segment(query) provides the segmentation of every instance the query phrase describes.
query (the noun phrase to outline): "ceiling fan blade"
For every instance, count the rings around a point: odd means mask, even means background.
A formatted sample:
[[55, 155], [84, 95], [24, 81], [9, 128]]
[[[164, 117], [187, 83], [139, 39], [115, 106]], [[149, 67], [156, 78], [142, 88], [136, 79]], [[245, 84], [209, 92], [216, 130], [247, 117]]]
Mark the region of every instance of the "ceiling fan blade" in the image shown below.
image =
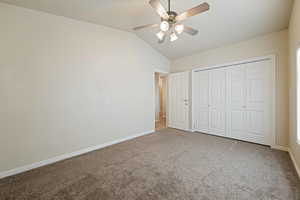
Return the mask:
[[152, 28], [160, 26], [157, 24], [149, 24], [147, 25], [139, 26], [132, 29], [136, 31], [141, 29], [148, 28]]
[[206, 11], [209, 10], [209, 6], [210, 7], [208, 3], [204, 3], [202, 4], [201, 4], [191, 9], [190, 9], [183, 13], [177, 16], [176, 19], [178, 22], [181, 21], [182, 21], [188, 18], [196, 15]]
[[184, 32], [193, 36], [197, 34], [198, 34], [199, 31], [190, 27], [186, 26], [184, 28]]
[[166, 11], [164, 7], [162, 5], [159, 0], [150, 0], [149, 4], [154, 8], [161, 18], [166, 19], [170, 18], [169, 17], [169, 16]]

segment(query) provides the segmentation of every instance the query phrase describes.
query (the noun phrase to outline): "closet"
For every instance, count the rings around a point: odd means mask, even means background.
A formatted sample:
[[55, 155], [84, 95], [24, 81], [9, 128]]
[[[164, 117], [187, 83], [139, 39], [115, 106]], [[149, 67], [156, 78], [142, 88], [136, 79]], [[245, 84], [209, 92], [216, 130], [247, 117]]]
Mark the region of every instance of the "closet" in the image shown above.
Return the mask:
[[272, 145], [272, 125], [275, 113], [273, 113], [274, 99], [273, 67], [271, 59], [263, 59], [261, 60], [209, 69], [197, 70], [193, 70], [193, 82], [192, 86], [193, 102], [192, 110], [193, 114], [193, 129], [196, 131], [226, 137], [267, 145]]

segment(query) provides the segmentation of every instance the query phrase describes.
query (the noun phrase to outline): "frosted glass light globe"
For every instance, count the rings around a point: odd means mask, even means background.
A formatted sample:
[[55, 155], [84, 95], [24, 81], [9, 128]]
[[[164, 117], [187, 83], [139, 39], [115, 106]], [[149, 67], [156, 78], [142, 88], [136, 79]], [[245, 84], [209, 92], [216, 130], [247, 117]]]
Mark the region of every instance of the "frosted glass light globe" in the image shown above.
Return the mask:
[[170, 41], [172, 42], [178, 39], [178, 36], [173, 32], [170, 36]]
[[162, 21], [160, 25], [160, 27], [161, 31], [165, 32], [169, 30], [170, 26], [168, 22], [166, 21]]
[[163, 40], [165, 36], [164, 32], [161, 31], [156, 34], [159, 39], [159, 40]]
[[182, 24], [177, 24], [175, 27], [176, 32], [179, 34], [181, 34], [184, 30], [184, 25]]

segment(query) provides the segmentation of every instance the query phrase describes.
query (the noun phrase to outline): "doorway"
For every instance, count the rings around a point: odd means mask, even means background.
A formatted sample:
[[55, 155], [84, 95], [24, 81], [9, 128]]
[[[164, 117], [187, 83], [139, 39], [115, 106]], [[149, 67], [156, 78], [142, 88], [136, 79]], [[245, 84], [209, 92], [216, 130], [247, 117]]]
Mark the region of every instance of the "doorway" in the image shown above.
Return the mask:
[[155, 72], [155, 127], [156, 131], [158, 131], [166, 128], [167, 127], [166, 122], [166, 109], [167, 89], [167, 74], [163, 73]]

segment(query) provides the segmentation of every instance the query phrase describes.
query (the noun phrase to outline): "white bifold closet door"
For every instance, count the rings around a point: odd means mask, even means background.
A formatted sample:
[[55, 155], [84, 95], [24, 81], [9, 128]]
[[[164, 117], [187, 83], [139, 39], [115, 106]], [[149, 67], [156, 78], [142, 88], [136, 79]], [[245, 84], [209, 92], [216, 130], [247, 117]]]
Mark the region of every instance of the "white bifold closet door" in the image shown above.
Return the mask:
[[263, 61], [259, 62], [256, 62], [230, 68], [227, 72], [228, 74], [228, 82], [227, 80], [228, 88], [228, 113], [227, 111], [228, 136], [234, 138], [267, 145], [271, 144], [271, 139], [270, 135], [272, 118], [271, 112], [272, 100], [271, 74], [272, 74], [270, 61]]
[[194, 99], [193, 106], [194, 128], [196, 131], [243, 140], [267, 145], [271, 145], [271, 134], [272, 116], [271, 112], [272, 104], [272, 88], [271, 83], [272, 79], [271, 60], [262, 61], [215, 69], [194, 72], [193, 79], [194, 77], [193, 92]]

